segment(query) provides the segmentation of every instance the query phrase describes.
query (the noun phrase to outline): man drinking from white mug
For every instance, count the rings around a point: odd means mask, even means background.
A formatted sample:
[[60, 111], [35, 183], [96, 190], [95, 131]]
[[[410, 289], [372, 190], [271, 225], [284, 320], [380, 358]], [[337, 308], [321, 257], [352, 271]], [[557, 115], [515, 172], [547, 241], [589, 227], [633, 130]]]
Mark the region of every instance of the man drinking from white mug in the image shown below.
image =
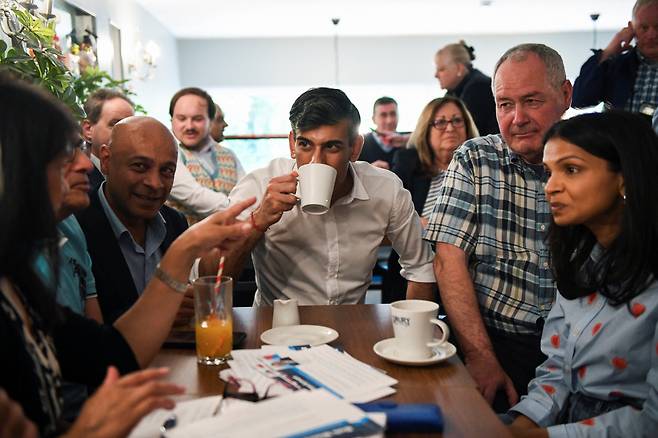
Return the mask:
[[[378, 247], [384, 238], [388, 238], [394, 248], [400, 255], [401, 273], [408, 281], [407, 291], [430, 293], [434, 278], [432, 267], [433, 252], [429, 244], [421, 240], [422, 230], [409, 193], [393, 173], [376, 168], [365, 162], [356, 162], [364, 140], [358, 133], [360, 118], [358, 110], [341, 90], [328, 88], [315, 88], [307, 91], [297, 98], [290, 111], [291, 130], [289, 136], [291, 159], [279, 158], [272, 160], [267, 167], [254, 171], [243, 178], [229, 194], [231, 205], [252, 196], [258, 197], [256, 207], [246, 210], [241, 218], [252, 222], [252, 233], [236, 254], [227, 254], [227, 271], [235, 276], [247, 254], [251, 252], [256, 275], [257, 291], [254, 304], [271, 305], [274, 299], [296, 298], [300, 304], [346, 304], [363, 302], [377, 258]], [[336, 173], [327, 210], [314, 202], [315, 208], [307, 209], [308, 199], [307, 181], [301, 181], [301, 204], [296, 196], [299, 178], [335, 172], [297, 171], [304, 165], [313, 165], [318, 168], [331, 167]], [[319, 176], [319, 185], [326, 183], [327, 176]]]

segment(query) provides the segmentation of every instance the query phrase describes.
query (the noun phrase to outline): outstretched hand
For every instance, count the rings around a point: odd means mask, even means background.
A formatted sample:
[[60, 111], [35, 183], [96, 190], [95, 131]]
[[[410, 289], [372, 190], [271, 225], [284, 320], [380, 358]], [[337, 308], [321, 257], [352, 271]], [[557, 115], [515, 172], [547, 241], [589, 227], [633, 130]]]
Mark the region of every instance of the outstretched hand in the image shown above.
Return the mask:
[[164, 368], [148, 369], [131, 373], [121, 377], [115, 367], [110, 366], [103, 383], [90, 399], [85, 403], [79, 416], [65, 436], [69, 438], [85, 437], [94, 438], [109, 438], [126, 436], [144, 416], [156, 409], [172, 409], [176, 404], [169, 396], [184, 393], [184, 388], [177, 385], [159, 380], [168, 373], [168, 369]]
[[377, 131], [380, 138], [384, 144], [390, 147], [397, 148], [401, 148], [406, 146], [409, 140], [410, 136], [409, 134], [401, 134], [395, 131], [387, 132]]
[[223, 211], [215, 213], [190, 227], [187, 231], [180, 236], [178, 240], [189, 242], [193, 248], [193, 252], [197, 257], [201, 257], [210, 251], [216, 248], [222, 251], [229, 250], [233, 248], [247, 236], [251, 229], [251, 225], [247, 222], [237, 220], [236, 217], [255, 202], [256, 198], [252, 197], [243, 201], [239, 202]]

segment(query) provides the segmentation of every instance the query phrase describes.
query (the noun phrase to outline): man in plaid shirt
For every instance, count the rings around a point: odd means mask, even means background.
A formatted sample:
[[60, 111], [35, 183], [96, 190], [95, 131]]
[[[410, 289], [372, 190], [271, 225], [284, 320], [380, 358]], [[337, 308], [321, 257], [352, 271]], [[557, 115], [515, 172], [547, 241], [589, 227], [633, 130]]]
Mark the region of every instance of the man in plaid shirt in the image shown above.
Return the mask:
[[508, 50], [496, 64], [492, 85], [495, 97], [497, 117], [501, 133], [469, 140], [457, 150], [447, 172], [424, 238], [436, 243], [435, 272], [442, 299], [468, 368], [483, 395], [501, 413], [516, 402], [520, 393], [526, 393], [529, 380], [534, 376], [535, 369], [545, 358], [540, 350], [540, 337], [543, 324], [555, 297], [555, 288], [549, 266], [548, 251], [543, 242], [550, 220], [549, 208], [544, 196], [543, 186], [546, 179], [542, 165], [544, 133], [569, 109], [572, 87], [566, 77], [562, 59], [555, 50], [540, 44], [523, 44]]

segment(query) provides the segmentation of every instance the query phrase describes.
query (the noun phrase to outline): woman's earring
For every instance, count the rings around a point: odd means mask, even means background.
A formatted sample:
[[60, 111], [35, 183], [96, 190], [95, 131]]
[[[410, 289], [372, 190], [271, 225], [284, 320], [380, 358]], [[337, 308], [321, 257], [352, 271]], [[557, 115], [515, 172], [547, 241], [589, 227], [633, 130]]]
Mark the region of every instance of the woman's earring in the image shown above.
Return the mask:
[[624, 194], [622, 194], [622, 198], [625, 203], [626, 200], [626, 195]]
[[294, 158], [292, 159], [296, 158], [296, 156], [295, 152], [291, 152], [291, 158]]

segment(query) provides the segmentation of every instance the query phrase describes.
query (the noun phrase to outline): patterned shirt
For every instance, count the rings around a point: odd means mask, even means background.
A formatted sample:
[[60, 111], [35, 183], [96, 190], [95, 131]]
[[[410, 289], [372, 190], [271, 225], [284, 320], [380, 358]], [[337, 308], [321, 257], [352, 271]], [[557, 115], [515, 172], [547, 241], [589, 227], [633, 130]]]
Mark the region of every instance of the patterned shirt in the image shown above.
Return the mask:
[[658, 106], [658, 63], [652, 62], [641, 54], [638, 49], [637, 55], [639, 59], [639, 63], [636, 77], [632, 93], [627, 102], [624, 109], [633, 112], [640, 112], [643, 105], [648, 104], [654, 109]]
[[445, 171], [440, 171], [437, 175], [432, 178], [426, 199], [424, 205], [422, 212], [422, 217], [429, 217], [434, 209], [435, 203], [442, 185], [445, 174]]
[[[244, 171], [240, 162], [234, 152], [210, 139], [200, 151], [189, 150], [181, 144], [179, 150], [177, 169], [178, 175], [178, 166], [185, 166], [198, 185], [224, 195], [228, 195], [239, 179], [244, 176]], [[190, 205], [190, 203], [180, 202], [180, 187], [181, 179], [175, 177], [173, 190], [174, 194], [167, 203], [171, 207], [179, 211], [185, 215], [190, 226], [207, 216], [206, 212], [198, 209], [196, 205]], [[221, 209], [223, 202], [213, 210]]]
[[[14, 353], [10, 355], [3, 355], [4, 360], [14, 360], [17, 355], [19, 363], [30, 364], [18, 374], [4, 377], [20, 381], [21, 391], [19, 395], [14, 394], [12, 398], [21, 405], [26, 415], [40, 427], [41, 436], [52, 436], [56, 430], [60, 427], [59, 420], [61, 414], [62, 402], [59, 392], [61, 384], [61, 371], [55, 352], [54, 341], [50, 336], [34, 324], [35, 316], [32, 309], [25, 303], [11, 282], [6, 277], [0, 277], [0, 332], [5, 336], [11, 336], [11, 342], [3, 337], [3, 353]], [[12, 345], [16, 345], [17, 338], [22, 351], [7, 351]], [[11, 389], [5, 387], [11, 396]]]
[[56, 290], [56, 299], [58, 303], [71, 309], [81, 315], [85, 315], [85, 306], [86, 300], [97, 296], [94, 277], [92, 270], [92, 262], [88, 252], [84, 234], [75, 216], [71, 215], [58, 223], [57, 227], [60, 235], [59, 254], [59, 268], [58, 285], [54, 284], [55, 279], [45, 254], [40, 254], [35, 261], [35, 267], [42, 280]]
[[[542, 351], [549, 357], [537, 370], [537, 377], [530, 382], [528, 395], [511, 409], [526, 416], [542, 427], [548, 427], [549, 437], [642, 437], [655, 436], [658, 419], [658, 282], [653, 282], [647, 289], [627, 303], [614, 308], [603, 295], [596, 293], [579, 299], [567, 300], [559, 294], [546, 322], [542, 338]], [[578, 423], [555, 425], [558, 415], [572, 393], [580, 393], [600, 400], [625, 402], [626, 406]]]
[[547, 316], [555, 296], [555, 287], [550, 270], [548, 249], [544, 245], [545, 234], [550, 220], [550, 214], [543, 188], [545, 177], [510, 150], [499, 134], [468, 140], [457, 150], [447, 171], [424, 237], [427, 240], [455, 245], [465, 251], [468, 258], [469, 268], [485, 325], [502, 331], [521, 334], [540, 334], [542, 318]]

